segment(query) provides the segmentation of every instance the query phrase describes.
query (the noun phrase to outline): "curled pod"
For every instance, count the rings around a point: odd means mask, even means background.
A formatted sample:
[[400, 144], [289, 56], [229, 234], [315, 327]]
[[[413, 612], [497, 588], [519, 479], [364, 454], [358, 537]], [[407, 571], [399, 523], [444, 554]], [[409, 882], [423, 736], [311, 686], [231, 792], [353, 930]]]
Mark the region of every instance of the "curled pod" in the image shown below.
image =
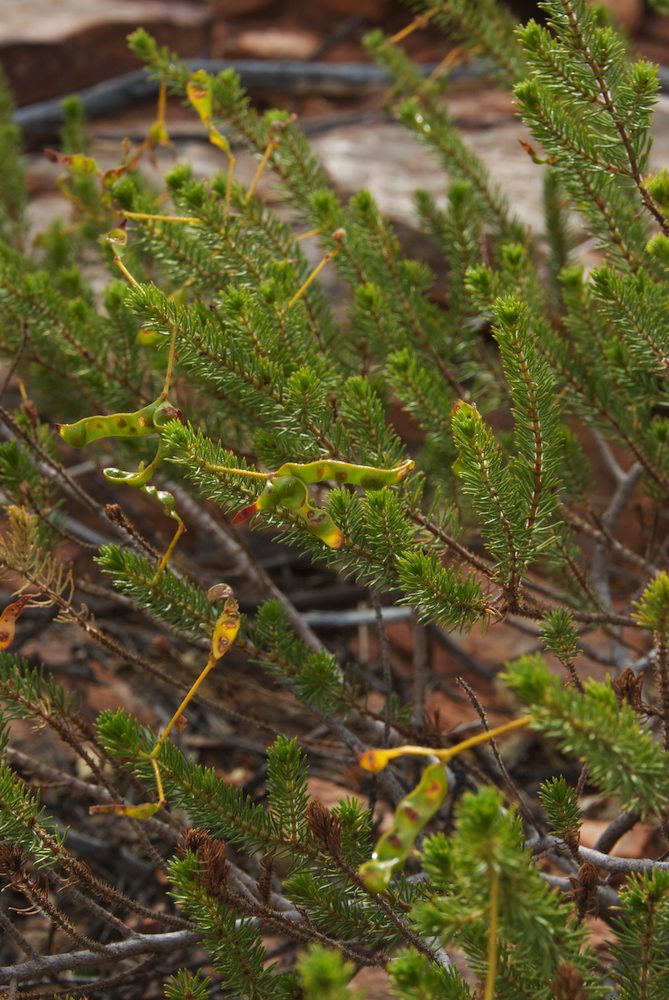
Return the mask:
[[272, 510], [282, 505], [291, 510], [298, 510], [303, 506], [308, 505], [309, 499], [307, 487], [294, 476], [282, 476], [268, 481], [262, 492], [254, 502], [243, 507], [232, 517], [232, 523], [237, 524], [249, 519], [259, 511]]
[[362, 487], [366, 489], [380, 489], [386, 486], [395, 485], [405, 478], [415, 465], [414, 460], [406, 460], [392, 469], [379, 469], [372, 466], [360, 465], [327, 459], [301, 464], [287, 463], [280, 467], [277, 474], [295, 476], [305, 483], [312, 484], [328, 480]]
[[30, 595], [21, 595], [17, 600], [5, 607], [0, 615], [0, 650], [4, 650], [10, 646], [15, 636], [16, 622], [25, 607], [31, 599]]
[[215, 623], [211, 639], [211, 659], [216, 660], [221, 658], [228, 650], [234, 641], [239, 631], [240, 625], [240, 616], [238, 604], [231, 592], [225, 600], [222, 610]]
[[338, 549], [342, 546], [344, 539], [343, 532], [334, 522], [326, 510], [309, 505], [299, 511], [305, 522], [308, 531], [323, 542], [328, 548]]
[[102, 471], [106, 479], [115, 483], [121, 483], [138, 488], [142, 488], [147, 486], [162, 461], [162, 440], [158, 446], [157, 452], [151, 462], [147, 466], [142, 462], [136, 472], [131, 472], [111, 467], [107, 467]]
[[195, 109], [203, 123], [208, 126], [210, 123], [212, 112], [212, 100], [211, 79], [205, 70], [197, 70], [190, 78], [187, 83], [186, 90], [188, 99]]
[[309, 503], [309, 496], [307, 487], [304, 482], [291, 474], [270, 479], [256, 502], [258, 510], [269, 510], [281, 506], [291, 510], [299, 510]]
[[110, 482], [138, 487], [146, 485], [154, 470], [149, 466], [145, 468], [141, 468], [134, 472], [123, 470], [113, 467], [108, 467], [103, 470], [104, 477]]
[[114, 437], [137, 437], [155, 433], [170, 420], [178, 418], [180, 412], [174, 405], [163, 399], [159, 399], [134, 412], [120, 412], [104, 416], [100, 415], [89, 416], [71, 424], [56, 424], [60, 437], [73, 447], [81, 447], [99, 439]]
[[168, 491], [162, 490], [152, 485], [144, 485], [141, 490], [148, 496], [158, 501], [163, 507], [167, 515], [178, 521], [182, 520], [175, 510], [176, 502], [173, 494]]
[[358, 874], [368, 890], [376, 893], [384, 891], [388, 886], [393, 875], [402, 869], [414, 846], [417, 837], [444, 802], [448, 789], [447, 773], [443, 763], [438, 762], [428, 766], [424, 772], [419, 783], [397, 806], [392, 826], [379, 840], [371, 859], [360, 866]]

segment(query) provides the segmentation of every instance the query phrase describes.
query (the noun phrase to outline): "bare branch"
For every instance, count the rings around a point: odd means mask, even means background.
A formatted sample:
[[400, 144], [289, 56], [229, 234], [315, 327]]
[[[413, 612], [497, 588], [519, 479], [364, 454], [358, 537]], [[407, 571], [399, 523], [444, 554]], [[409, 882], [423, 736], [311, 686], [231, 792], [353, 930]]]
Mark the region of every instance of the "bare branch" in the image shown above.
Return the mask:
[[152, 935], [142, 934], [106, 946], [100, 953], [89, 950], [83, 950], [61, 954], [49, 955], [20, 964], [0, 968], [0, 983], [4, 986], [8, 986], [12, 980], [19, 982], [72, 969], [122, 961], [139, 954], [166, 954], [196, 944], [200, 936], [198, 932], [187, 930]]

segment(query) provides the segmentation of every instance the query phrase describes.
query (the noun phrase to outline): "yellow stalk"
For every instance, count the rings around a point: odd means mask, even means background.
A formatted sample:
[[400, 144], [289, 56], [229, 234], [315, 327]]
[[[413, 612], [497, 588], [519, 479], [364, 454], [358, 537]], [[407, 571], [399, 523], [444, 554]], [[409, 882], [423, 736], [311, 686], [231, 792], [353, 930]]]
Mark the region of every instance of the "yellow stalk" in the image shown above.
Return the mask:
[[235, 158], [230, 151], [228, 155], [228, 167], [226, 177], [226, 187], [224, 207], [224, 217], [227, 222], [230, 211], [233, 180], [236, 162]]
[[312, 237], [318, 235], [322, 232], [322, 227], [317, 227], [309, 230], [294, 237], [295, 242], [299, 242]]
[[338, 254], [339, 248], [327, 252], [319, 263], [303, 283], [287, 305], [288, 310], [293, 307], [306, 291], [326, 265], [331, 260]]
[[165, 129], [167, 94], [166, 83], [162, 80], [159, 90], [157, 116], [157, 123], [163, 130]]
[[113, 261], [120, 271], [133, 287], [138, 287], [139, 283], [130, 272], [123, 262], [119, 256], [115, 256]]
[[275, 138], [271, 138], [267, 144], [260, 162], [246, 194], [246, 202], [248, 203], [253, 196], [262, 175], [267, 166], [270, 157], [273, 151], [278, 147], [279, 143]]
[[273, 473], [265, 473], [254, 470], [250, 470], [220, 466], [215, 464], [204, 461], [200, 464], [208, 471], [229, 475], [236, 475], [242, 477], [254, 478], [266, 480], [270, 478]]
[[[157, 759], [161, 749], [173, 727], [182, 715], [191, 700], [198, 690], [201, 685], [218, 661], [218, 657], [211, 655], [201, 673], [190, 689], [187, 693], [165, 729], [161, 734], [158, 741], [151, 752], [150, 758], [157, 763]], [[160, 796], [162, 788], [162, 783], [158, 790]]]
[[467, 51], [461, 48], [454, 48], [443, 57], [426, 79], [425, 82], [421, 88], [421, 92], [428, 88], [431, 83], [432, 83], [443, 73], [458, 65], [466, 63], [469, 58]]
[[179, 539], [186, 529], [183, 521], [179, 521], [177, 528], [167, 549], [162, 557], [157, 569], [149, 584], [149, 588], [154, 586], [164, 571], [168, 563], [172, 553]]
[[166, 399], [169, 393], [170, 388], [173, 375], [176, 349], [176, 329], [173, 329], [171, 334], [170, 341], [167, 364], [163, 387], [160, 396], [161, 399]]
[[157, 805], [161, 807], [165, 805], [166, 801], [162, 779], [157, 760], [153, 755], [150, 758], [154, 774], [158, 799]]
[[166, 215], [127, 211], [123, 211], [124, 218], [131, 219], [164, 222], [177, 223], [193, 225], [202, 225], [202, 220], [196, 217]]
[[396, 44], [402, 41], [409, 36], [415, 31], [427, 27], [431, 18], [438, 12], [440, 8], [435, 8], [430, 11], [419, 14], [408, 24], [402, 29], [386, 40], [383, 47]]
[[490, 730], [483, 731], [465, 740], [450, 748], [440, 749], [410, 745], [405, 745], [388, 749], [374, 748], [365, 751], [361, 756], [359, 762], [361, 767], [372, 772], [376, 773], [384, 768], [391, 759], [406, 755], [435, 757], [445, 763], [465, 750], [511, 731], [524, 727], [534, 720], [534, 716], [527, 715], [503, 724]]
[[487, 968], [485, 990], [483, 1000], [494, 1000], [497, 966], [498, 948], [497, 944], [499, 909], [499, 893], [500, 877], [499, 872], [493, 872], [491, 881], [490, 896], [490, 908], [487, 955]]

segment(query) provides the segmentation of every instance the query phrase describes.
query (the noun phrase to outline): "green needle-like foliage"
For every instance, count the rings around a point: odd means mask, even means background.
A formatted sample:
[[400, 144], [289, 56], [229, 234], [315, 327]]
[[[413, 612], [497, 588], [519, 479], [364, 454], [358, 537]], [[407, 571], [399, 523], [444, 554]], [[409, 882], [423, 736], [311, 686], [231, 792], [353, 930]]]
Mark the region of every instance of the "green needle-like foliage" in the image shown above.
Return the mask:
[[75, 715], [75, 699], [41, 669], [30, 665], [15, 654], [0, 653], [0, 686], [3, 696], [2, 716], [7, 719], [18, 718], [39, 718], [50, 714], [63, 720]]
[[165, 997], [169, 1000], [208, 1000], [211, 996], [211, 981], [199, 971], [193, 974], [185, 970], [180, 970], [175, 975], [170, 977], [164, 986]]
[[567, 667], [572, 664], [578, 653], [579, 636], [570, 613], [566, 608], [559, 608], [547, 613], [541, 627], [541, 634], [543, 643], [546, 650], [554, 655]]
[[394, 987], [398, 995], [409, 1000], [471, 1000], [472, 994], [469, 987], [458, 971], [453, 966], [445, 967], [436, 967], [423, 956], [409, 950], [399, 953], [390, 965], [389, 970]]
[[611, 684], [588, 680], [583, 694], [571, 688], [565, 689], [540, 656], [525, 656], [509, 664], [502, 678], [535, 717], [537, 728], [557, 741], [565, 752], [578, 756], [587, 763], [592, 780], [605, 795], [618, 795], [624, 808], [633, 811], [662, 813], [669, 802], [669, 774], [666, 755], [649, 732], [641, 727], [638, 716], [626, 702], [620, 704]]
[[572, 847], [578, 844], [580, 827], [583, 819], [582, 812], [578, 802], [575, 790], [568, 786], [563, 776], [559, 776], [551, 779], [543, 784], [539, 792], [539, 797], [551, 825], [552, 831], [562, 838], [568, 845]]
[[[118, 167], [102, 171], [77, 98], [67, 99], [61, 149], [48, 153], [73, 212], [26, 246], [24, 172], [8, 96], [0, 92], [0, 354], [7, 367], [0, 380], [0, 576], [8, 590], [0, 609], [0, 853], [8, 875], [77, 947], [97, 948], [58, 910], [72, 886], [110, 904], [109, 932], [136, 907], [127, 947], [136, 947], [136, 918], [175, 920], [156, 878], [157, 910], [117, 892], [60, 849], [56, 823], [78, 822], [80, 796], [155, 861], [160, 837], [188, 823], [168, 865], [173, 900], [202, 938], [201, 971], [175, 969], [185, 959], [162, 953], [166, 997], [351, 998], [353, 969], [383, 966], [397, 996], [411, 1000], [659, 1000], [667, 994], [666, 877], [649, 857], [639, 878], [622, 857], [585, 871], [580, 846], [582, 781], [665, 829], [669, 803], [669, 581], [663, 532], [669, 486], [669, 294], [669, 172], [648, 162], [658, 69], [636, 60], [600, 10], [583, 0], [544, 0], [540, 18], [520, 27], [497, 0], [415, 0], [413, 27], [445, 30], [509, 89], [530, 135], [522, 147], [544, 177], [545, 232], [528, 230], [521, 211], [463, 138], [448, 103], [450, 56], [429, 79], [404, 52], [405, 36], [373, 31], [365, 44], [391, 78], [388, 110], [445, 170], [444, 198], [417, 191], [415, 211], [432, 251], [413, 260], [368, 190], [340, 198], [294, 116], [254, 107], [235, 72], [197, 73], [140, 28], [129, 43], [162, 90], [158, 118], [140, 148], [124, 146]], [[215, 666], [226, 723], [254, 729], [239, 742], [228, 732], [214, 767], [198, 763], [180, 748], [178, 713], [160, 736], [121, 710], [103, 712], [94, 731], [48, 671], [7, 651], [43, 627], [75, 626], [108, 655], [167, 678], [162, 650], [177, 649], [196, 686]], [[468, 752], [446, 768], [433, 757], [452, 744], [429, 698], [436, 642], [447, 644], [466, 669], [481, 665], [444, 632], [472, 632], [480, 654], [507, 624], [532, 632], [533, 653], [508, 664], [502, 679], [524, 707], [512, 728], [529, 727], [585, 766], [578, 786], [552, 775], [547, 753], [533, 788], [514, 789], [522, 772], [500, 744], [504, 784]], [[360, 631], [360, 663], [343, 627], [317, 634], [301, 603], [312, 581], [336, 577], [361, 595], [406, 606], [417, 641], [412, 676], [394, 671], [408, 625], [377, 673]], [[178, 159], [162, 179], [149, 182], [139, 164], [168, 138], [161, 108], [165, 94], [183, 101], [220, 155], [220, 169], [207, 179]], [[50, 729], [88, 769], [75, 778], [13, 744], [15, 720]], [[441, 779], [438, 798], [401, 762], [368, 782], [355, 757], [368, 747], [432, 757], [422, 772]], [[248, 529], [296, 551], [303, 592], [290, 594]], [[240, 144], [274, 180], [270, 205], [234, 166]], [[148, 503], [157, 529], [186, 527], [187, 557], [159, 558]], [[593, 957], [585, 915], [598, 904], [617, 939]], [[267, 686], [261, 701], [278, 706], [270, 721], [235, 698], [252, 684]], [[329, 808], [312, 793], [322, 779], [343, 782], [353, 796]], [[267, 761], [240, 787], [239, 772], [270, 731]], [[133, 648], [106, 613], [133, 608]], [[572, 870], [559, 877], [535, 862], [536, 844]], [[53, 822], [13, 767], [46, 787]], [[25, 990], [59, 989], [48, 962]], [[93, 256], [108, 268], [106, 288], [86, 276]], [[32, 868], [49, 868], [51, 897], [33, 880]], [[379, 801], [398, 815], [379, 827]], [[608, 677], [587, 680], [591, 660]], [[219, 577], [224, 564], [236, 596]], [[321, 272], [338, 280], [333, 296]]]
[[19, 129], [11, 120], [14, 104], [4, 74], [0, 79], [0, 237], [10, 245], [20, 247], [23, 241], [25, 225], [26, 193], [25, 170], [20, 154], [22, 143]]
[[4, 843], [13, 847], [26, 854], [37, 868], [46, 868], [55, 864], [58, 858], [55, 848], [64, 840], [57, 830], [50, 830], [48, 840], [40, 833], [49, 820], [39, 802], [39, 797], [25, 785], [8, 765], [2, 764], [0, 768], [0, 837]]
[[354, 972], [353, 964], [344, 961], [337, 953], [318, 946], [312, 946], [301, 957], [298, 967], [298, 972], [305, 1000], [354, 1000], [356, 993], [348, 988], [348, 983]]
[[[415, 912], [418, 925], [427, 934], [439, 934], [444, 941], [455, 941], [465, 950], [475, 968], [485, 966], [485, 945], [490, 917], [491, 880], [499, 879], [499, 926], [497, 944], [499, 955], [496, 995], [508, 999], [530, 995], [547, 1000], [552, 996], [551, 985], [559, 965], [566, 960], [573, 963], [590, 986], [589, 998], [603, 996], [603, 990], [596, 984], [594, 955], [582, 949], [585, 929], [578, 926], [567, 903], [545, 884], [537, 870], [527, 863], [520, 824], [512, 813], [502, 811], [499, 794], [490, 788], [475, 794], [467, 793], [457, 806], [455, 834], [447, 841], [440, 833], [425, 840], [423, 847], [424, 864], [443, 889], [429, 901], [417, 905]], [[467, 996], [460, 985], [460, 992], [445, 995]]]
[[237, 918], [234, 907], [227, 905], [223, 861], [220, 870], [214, 870], [209, 858], [205, 868], [196, 854], [190, 852], [182, 859], [175, 859], [170, 865], [170, 877], [174, 887], [173, 894], [186, 913], [193, 917], [201, 933], [215, 969], [220, 973], [227, 989], [232, 990], [243, 996], [281, 1000], [295, 995], [291, 974], [276, 972], [275, 968], [265, 966], [265, 950], [260, 932], [251, 921]]
[[613, 949], [616, 962], [613, 977], [617, 987], [620, 1000], [661, 1000], [669, 987], [669, 872], [656, 870], [650, 873], [631, 877], [621, 895], [621, 906], [615, 922], [618, 940]]
[[669, 630], [669, 574], [662, 572], [649, 582], [636, 605], [635, 618], [645, 627], [659, 634], [666, 641]]
[[115, 545], [102, 547], [96, 560], [107, 574], [111, 575], [117, 588], [134, 599], [154, 615], [182, 632], [189, 632], [197, 636], [203, 636], [207, 625], [212, 626], [215, 617], [212, 606], [202, 589], [168, 570], [162, 574], [153, 586], [149, 586], [157, 568], [144, 557]]

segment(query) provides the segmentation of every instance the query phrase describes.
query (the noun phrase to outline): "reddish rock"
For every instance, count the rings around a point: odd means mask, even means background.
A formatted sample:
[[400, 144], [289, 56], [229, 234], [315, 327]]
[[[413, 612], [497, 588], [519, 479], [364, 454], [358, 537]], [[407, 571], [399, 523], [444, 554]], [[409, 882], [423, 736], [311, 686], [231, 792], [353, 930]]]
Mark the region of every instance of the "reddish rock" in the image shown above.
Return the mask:
[[321, 43], [320, 37], [314, 32], [293, 28], [268, 26], [241, 31], [231, 41], [231, 46], [239, 57], [273, 60], [308, 60], [315, 54]]
[[367, 967], [360, 970], [350, 983], [356, 995], [360, 995], [356, 992], [360, 989], [366, 1000], [389, 1000], [396, 995], [391, 988], [389, 976], [385, 969]]
[[[393, 6], [386, 0], [319, 0], [319, 8], [343, 17], [358, 15], [374, 19], [382, 19], [384, 15]], [[411, 18], [410, 11], [407, 11], [407, 21]]]
[[[612, 856], [627, 858], [638, 858], [647, 857], [649, 853], [649, 845], [655, 836], [656, 832], [655, 828], [649, 824], [643, 823], [637, 823], [633, 829], [624, 834], [610, 852]], [[598, 838], [609, 825], [609, 820], [599, 820], [585, 819], [581, 827], [580, 840], [583, 847], [594, 847]]]
[[273, 5], [274, 0], [209, 0], [215, 16], [222, 16], [227, 18], [248, 15], [267, 8]]
[[639, 30], [644, 17], [645, 5], [643, 0], [596, 0], [609, 9], [615, 22], [632, 35]]
[[183, 57], [193, 56], [206, 50], [212, 14], [207, 8], [187, 3], [156, 0], [71, 0], [63, 7], [48, 0], [27, 0], [21, 4], [0, 3], [0, 61], [14, 93], [17, 104], [23, 105], [65, 94], [138, 68], [138, 62], [128, 49], [127, 35], [139, 25], [146, 27], [160, 44], [176, 48]]

